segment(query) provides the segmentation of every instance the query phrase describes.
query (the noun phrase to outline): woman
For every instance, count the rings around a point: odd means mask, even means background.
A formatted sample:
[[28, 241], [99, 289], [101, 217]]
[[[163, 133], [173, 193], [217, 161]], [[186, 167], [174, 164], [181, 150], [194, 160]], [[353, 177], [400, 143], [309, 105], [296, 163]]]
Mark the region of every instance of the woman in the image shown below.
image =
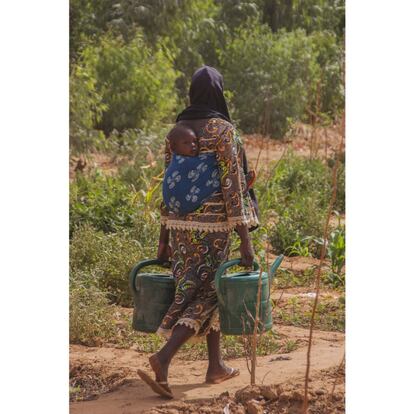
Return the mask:
[[[193, 212], [180, 216], [169, 210], [162, 202], [161, 211], [161, 227], [158, 252], [158, 258], [164, 261], [171, 260], [173, 273], [176, 283], [175, 299], [164, 318], [157, 332], [169, 339], [162, 349], [150, 357], [149, 361], [156, 377], [155, 381], [144, 372], [139, 369], [139, 376], [158, 394], [172, 398], [172, 394], [167, 381], [169, 364], [180, 347], [188, 340], [199, 340], [206, 337], [208, 349], [209, 363], [206, 376], [206, 383], [218, 383], [238, 375], [240, 371], [226, 366], [220, 357], [220, 333], [214, 277], [217, 269], [228, 257], [231, 231], [235, 229], [241, 238], [240, 253], [242, 266], [248, 267], [252, 266], [254, 254], [248, 230], [258, 225], [258, 218], [249, 193], [245, 191], [246, 185], [244, 170], [247, 170], [244, 151], [231, 123], [223, 91], [223, 78], [217, 70], [205, 65], [193, 74], [190, 90], [190, 105], [177, 118], [177, 125], [184, 125], [196, 132], [200, 153], [215, 153], [219, 169], [221, 188], [204, 201], [203, 205]], [[165, 156], [166, 168], [171, 160], [171, 152], [168, 139], [166, 139]]]

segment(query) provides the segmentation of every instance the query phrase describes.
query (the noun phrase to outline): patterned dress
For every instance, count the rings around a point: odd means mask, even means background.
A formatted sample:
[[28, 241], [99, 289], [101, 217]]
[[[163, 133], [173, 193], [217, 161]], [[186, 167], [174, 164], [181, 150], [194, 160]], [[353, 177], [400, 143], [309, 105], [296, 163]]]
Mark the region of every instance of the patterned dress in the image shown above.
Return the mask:
[[[217, 118], [211, 118], [198, 136], [200, 153], [215, 153], [218, 165], [221, 187], [206, 200], [201, 207], [190, 213], [180, 216], [176, 213], [167, 209], [163, 202], [161, 206], [161, 221], [170, 231], [170, 242], [172, 250], [172, 270], [176, 283], [176, 292], [174, 301], [167, 312], [157, 332], [168, 338], [175, 324], [183, 324], [195, 330], [194, 341], [208, 334], [211, 329], [219, 331], [217, 297], [214, 284], [215, 273], [220, 264], [227, 260], [230, 246], [230, 233], [238, 224], [246, 224], [249, 228], [259, 223], [249, 195], [245, 193], [246, 183], [242, 165], [242, 146], [234, 127], [227, 121]], [[166, 138], [165, 153], [165, 164], [167, 169], [172, 155], [168, 142]]]

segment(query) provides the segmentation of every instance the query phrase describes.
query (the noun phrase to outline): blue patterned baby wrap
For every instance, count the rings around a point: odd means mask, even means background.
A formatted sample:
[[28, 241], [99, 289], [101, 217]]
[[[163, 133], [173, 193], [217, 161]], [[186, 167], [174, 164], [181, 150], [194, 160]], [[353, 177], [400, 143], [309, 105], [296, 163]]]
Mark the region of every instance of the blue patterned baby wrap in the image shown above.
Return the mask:
[[172, 159], [165, 173], [163, 183], [163, 197], [165, 205], [169, 210], [182, 215], [192, 212], [201, 206], [204, 200], [220, 188], [220, 181], [215, 152], [196, 156], [185, 156], [173, 154]]

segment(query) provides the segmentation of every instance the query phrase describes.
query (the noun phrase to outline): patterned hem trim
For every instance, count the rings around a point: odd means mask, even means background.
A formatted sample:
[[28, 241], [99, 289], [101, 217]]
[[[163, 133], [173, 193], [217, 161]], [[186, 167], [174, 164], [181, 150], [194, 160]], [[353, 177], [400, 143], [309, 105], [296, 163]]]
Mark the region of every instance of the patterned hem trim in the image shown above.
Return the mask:
[[228, 232], [234, 229], [238, 225], [242, 225], [244, 224], [250, 227], [254, 226], [259, 224], [257, 217], [252, 217], [248, 219], [241, 217], [232, 217], [230, 221], [224, 222], [209, 223], [201, 222], [178, 220], [167, 220], [166, 225], [167, 229], [186, 230], [200, 230], [208, 232]]
[[205, 336], [205, 335], [198, 336], [197, 334], [200, 328], [199, 324], [194, 320], [189, 318], [181, 318], [183, 319], [179, 319], [176, 323], [171, 329], [167, 329], [159, 327], [156, 332], [157, 335], [164, 337], [167, 341], [171, 336], [172, 331], [176, 325], [184, 325], [195, 330], [195, 334], [187, 340], [187, 343], [192, 344], [194, 344], [202, 342]]
[[194, 319], [188, 318], [182, 318], [178, 320], [174, 326], [180, 325], [184, 325], [192, 329], [194, 329], [195, 333], [194, 335], [197, 335], [199, 331], [200, 327], [199, 323], [197, 323]]
[[220, 322], [218, 312], [216, 309], [211, 319], [210, 325], [202, 335], [198, 335], [200, 327], [198, 322], [190, 318], [183, 318], [179, 319], [176, 323], [171, 329], [167, 329], [159, 327], [155, 333], [161, 336], [167, 340], [171, 337], [171, 333], [175, 326], [180, 325], [184, 325], [195, 330], [195, 334], [188, 339], [187, 343], [192, 344], [196, 344], [202, 342], [205, 338], [211, 331], [220, 332]]
[[220, 323], [218, 309], [217, 311], [217, 308], [212, 317], [210, 325], [206, 332], [207, 332], [207, 334], [211, 332], [211, 331], [220, 332]]
[[168, 217], [166, 216], [162, 216], [161, 214], [160, 220], [160, 224], [162, 225], [166, 225], [168, 222]]

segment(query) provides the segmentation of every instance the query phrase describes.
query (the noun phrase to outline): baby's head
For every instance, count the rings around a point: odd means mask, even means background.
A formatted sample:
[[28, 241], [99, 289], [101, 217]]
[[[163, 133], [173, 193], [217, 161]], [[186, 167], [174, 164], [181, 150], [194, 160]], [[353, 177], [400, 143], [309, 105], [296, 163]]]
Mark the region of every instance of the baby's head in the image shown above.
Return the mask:
[[186, 156], [194, 156], [198, 155], [198, 150], [197, 139], [196, 135], [193, 130], [185, 126], [177, 125], [170, 132], [167, 137], [169, 141], [171, 150], [176, 154]]

